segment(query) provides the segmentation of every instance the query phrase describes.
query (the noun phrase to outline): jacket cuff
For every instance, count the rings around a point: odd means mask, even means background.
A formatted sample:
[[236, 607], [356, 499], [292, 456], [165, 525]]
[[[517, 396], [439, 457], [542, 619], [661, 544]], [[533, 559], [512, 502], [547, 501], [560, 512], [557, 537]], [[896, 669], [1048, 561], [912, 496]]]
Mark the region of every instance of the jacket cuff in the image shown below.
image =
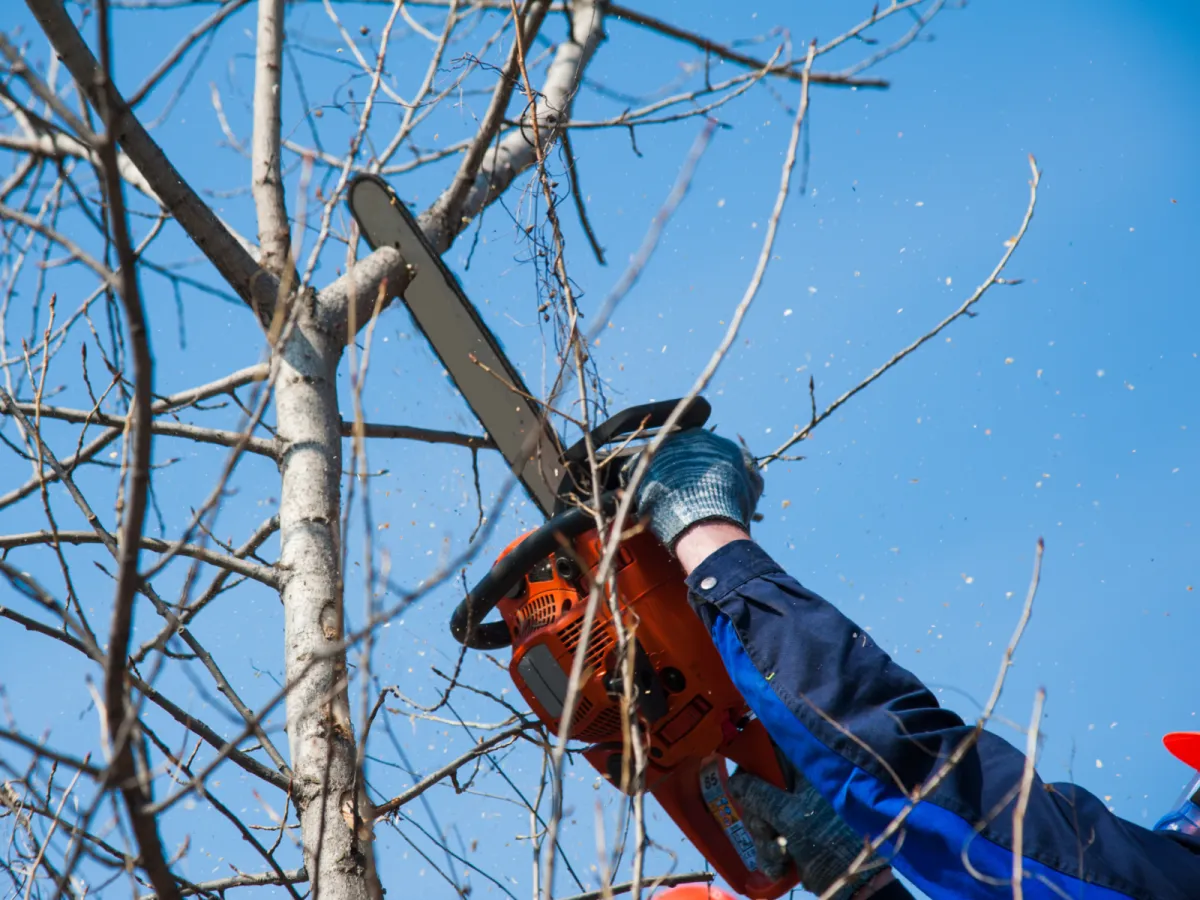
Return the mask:
[[711, 603], [719, 607], [726, 596], [748, 582], [765, 575], [783, 573], [782, 568], [753, 540], [739, 540], [725, 545], [711, 554], [698, 565], [686, 579], [693, 600]]

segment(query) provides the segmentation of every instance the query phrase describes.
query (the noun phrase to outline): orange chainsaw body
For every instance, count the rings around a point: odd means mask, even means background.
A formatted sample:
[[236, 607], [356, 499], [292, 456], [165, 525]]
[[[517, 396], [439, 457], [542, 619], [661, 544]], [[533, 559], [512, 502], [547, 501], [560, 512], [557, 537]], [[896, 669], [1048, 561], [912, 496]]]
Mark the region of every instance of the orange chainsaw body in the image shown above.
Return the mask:
[[[689, 839], [736, 892], [758, 900], [774, 900], [798, 884], [794, 874], [776, 882], [756, 869], [754, 847], [727, 792], [725, 759], [782, 788], [785, 778], [766, 728], [754, 717], [732, 682], [705, 627], [689, 605], [684, 577], [679, 565], [648, 532], [628, 538], [619, 549], [616, 576], [620, 616], [638, 646], [633, 665], [638, 714], [647, 740], [645, 786]], [[591, 578], [602, 552], [594, 530], [573, 541], [573, 556], [548, 557], [496, 606], [512, 636], [511, 677], [530, 707], [556, 735], [562, 730], [563, 703], [575, 654], [579, 651]], [[623, 661], [617, 659], [617, 639], [610, 609], [603, 603], [596, 615], [585, 652], [583, 673], [568, 736], [590, 745], [583, 755], [608, 781], [622, 787], [625, 749], [622, 728]], [[501, 558], [523, 541], [524, 535], [508, 546]]]

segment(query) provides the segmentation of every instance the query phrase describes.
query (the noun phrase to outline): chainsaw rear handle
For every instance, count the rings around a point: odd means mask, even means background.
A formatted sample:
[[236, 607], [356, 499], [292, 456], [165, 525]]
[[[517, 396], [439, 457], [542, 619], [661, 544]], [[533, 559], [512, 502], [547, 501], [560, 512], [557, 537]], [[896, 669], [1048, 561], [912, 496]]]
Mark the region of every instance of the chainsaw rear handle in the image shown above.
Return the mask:
[[[594, 527], [594, 514], [586, 507], [572, 506], [559, 512], [496, 563], [456, 608], [451, 618], [450, 629], [455, 639], [471, 649], [492, 650], [510, 646], [513, 638], [504, 622], [482, 622], [508, 592], [515, 588], [534, 566]], [[680, 401], [673, 399], [626, 408], [598, 426], [590, 433], [591, 447], [597, 448], [623, 437], [663, 426]], [[561, 457], [567, 471], [558, 490], [560, 507], [577, 481], [576, 473], [587, 461], [587, 442], [581, 439]], [[680, 429], [702, 427], [711, 413], [710, 405], [703, 397], [695, 397], [688, 404], [678, 422]], [[603, 513], [610, 516], [616, 509], [617, 494], [614, 488], [603, 492], [600, 499]], [[614, 483], [619, 475], [619, 467], [610, 467], [609, 476]], [[613, 483], [604, 487], [615, 488]]]
[[[681, 402], [678, 398], [644, 404], [627, 408], [613, 415], [590, 432], [592, 447], [599, 447], [609, 443], [616, 438], [646, 430], [660, 428], [667, 420], [674, 409]], [[705, 398], [697, 396], [690, 401], [680, 417], [677, 427], [683, 429], [703, 426], [711, 413], [711, 406]], [[563, 462], [569, 466], [585, 463], [587, 459], [587, 443], [581, 439], [563, 454]]]

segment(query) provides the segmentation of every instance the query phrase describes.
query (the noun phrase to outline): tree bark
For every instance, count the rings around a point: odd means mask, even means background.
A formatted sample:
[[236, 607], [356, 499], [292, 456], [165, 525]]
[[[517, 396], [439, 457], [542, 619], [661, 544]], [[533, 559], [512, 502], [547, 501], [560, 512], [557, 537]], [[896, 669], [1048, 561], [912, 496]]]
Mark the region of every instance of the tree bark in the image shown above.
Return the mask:
[[340, 519], [341, 436], [335, 377], [343, 345], [318, 326], [311, 310], [304, 312], [282, 351], [276, 389], [277, 428], [281, 444], [280, 565], [284, 608], [288, 738], [294, 778], [293, 793], [301, 824], [306, 868], [320, 896], [348, 900], [368, 900], [365, 859], [356, 834], [342, 817], [343, 804], [353, 810], [356, 749], [348, 702], [344, 652], [330, 652], [343, 635]]
[[342, 421], [337, 398], [336, 373], [349, 333], [350, 309], [357, 327], [365, 326], [381, 290], [387, 299], [400, 295], [407, 284], [407, 269], [396, 249], [382, 248], [319, 294], [305, 292], [295, 325], [280, 351], [275, 393], [281, 476], [279, 580], [284, 608], [288, 738], [293, 774], [293, 795], [301, 823], [305, 864], [315, 896], [340, 900], [370, 900], [372, 893], [362, 840], [370, 840], [370, 817], [364, 795], [356, 796], [356, 742], [349, 708], [345, 650], [338, 646], [344, 635], [343, 586], [340, 525], [342, 456]]
[[260, 260], [263, 267], [282, 281], [284, 270], [290, 267], [290, 239], [282, 176], [280, 152], [281, 128], [281, 80], [284, 9], [283, 0], [259, 0], [258, 9], [252, 143], [252, 191], [257, 213]]

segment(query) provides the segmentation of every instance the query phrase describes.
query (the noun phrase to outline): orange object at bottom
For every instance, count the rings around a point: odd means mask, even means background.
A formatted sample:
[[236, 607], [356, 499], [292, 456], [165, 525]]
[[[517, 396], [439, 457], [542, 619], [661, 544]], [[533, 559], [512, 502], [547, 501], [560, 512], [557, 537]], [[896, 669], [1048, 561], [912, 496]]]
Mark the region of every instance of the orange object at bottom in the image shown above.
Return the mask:
[[735, 900], [733, 896], [722, 890], [705, 883], [687, 883], [656, 892], [653, 896], [655, 900]]
[[644, 786], [732, 889], [756, 900], [774, 900], [798, 884], [797, 876], [772, 881], [757, 869], [754, 847], [728, 792], [726, 759], [782, 788], [785, 782], [776, 752], [763, 724], [753, 717], [728, 675], [706, 629], [690, 607], [682, 570], [652, 536], [644, 532], [625, 541], [620, 548], [616, 574], [619, 616], [629, 635], [632, 658], [621, 655], [611, 611], [601, 602], [584, 647], [583, 637], [588, 591], [600, 553], [595, 531], [576, 539], [572, 553], [561, 554], [534, 567], [518, 587], [496, 605], [513, 638], [512, 678], [531, 708], [557, 735], [561, 730], [569, 676], [576, 653], [583, 653], [583, 672], [569, 730], [570, 737], [591, 745], [583, 754], [599, 772], [619, 787], [629, 779], [622, 734], [622, 702], [626, 674], [631, 673], [645, 750]]

